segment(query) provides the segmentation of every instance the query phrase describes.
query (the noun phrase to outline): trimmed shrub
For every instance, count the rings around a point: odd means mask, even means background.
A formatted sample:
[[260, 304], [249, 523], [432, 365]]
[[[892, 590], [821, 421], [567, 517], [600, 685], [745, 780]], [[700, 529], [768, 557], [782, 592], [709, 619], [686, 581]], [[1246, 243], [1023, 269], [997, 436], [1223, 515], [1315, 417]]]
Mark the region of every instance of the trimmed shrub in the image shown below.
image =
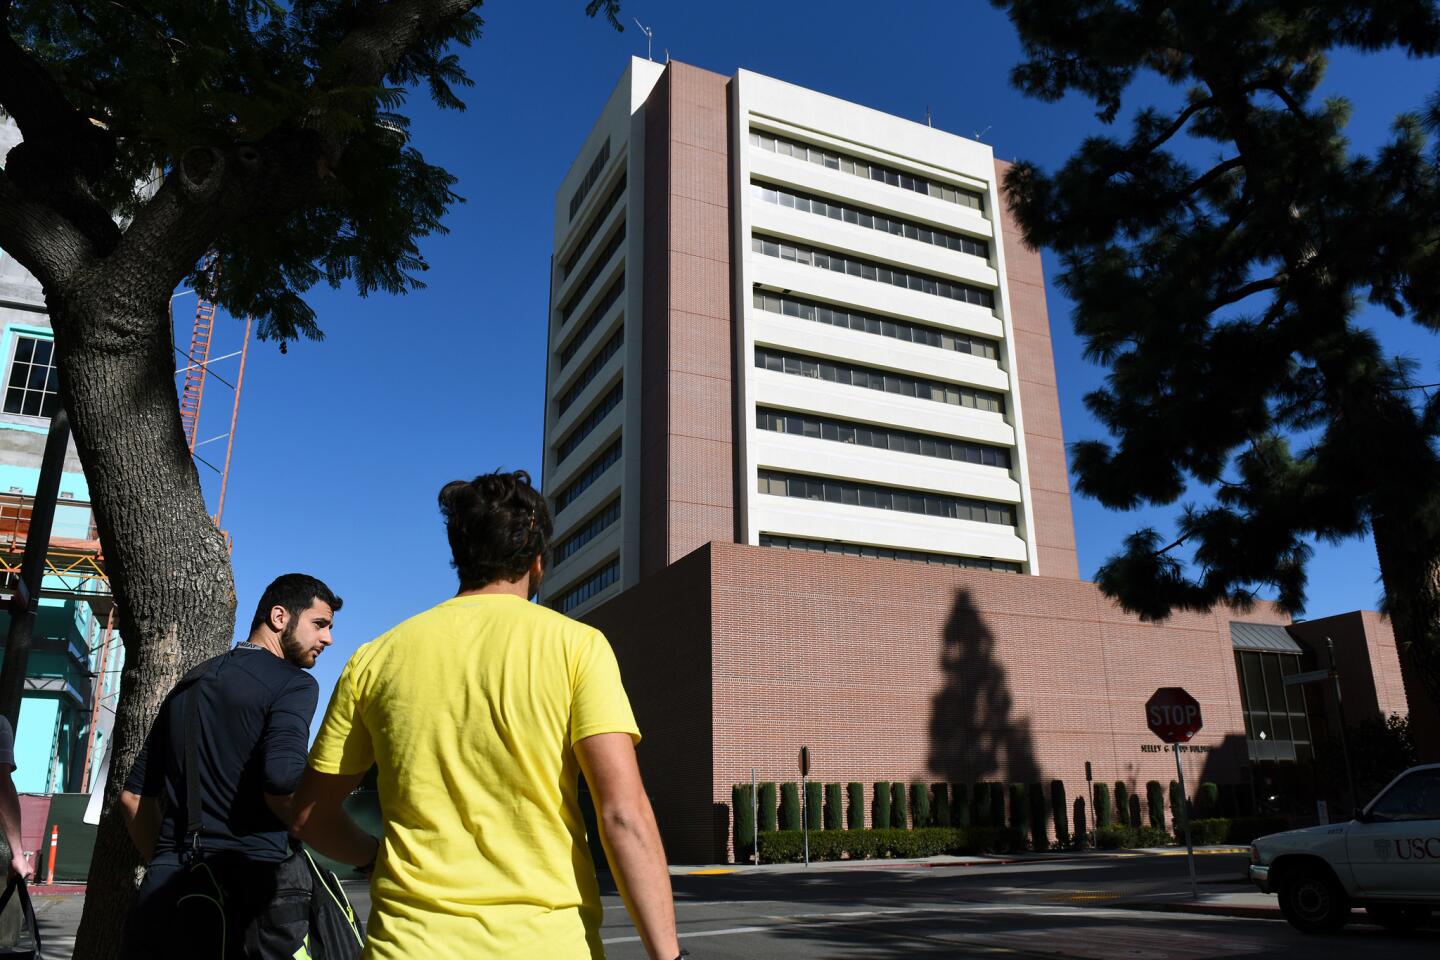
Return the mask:
[[1192, 842], [1197, 845], [1218, 844], [1248, 844], [1258, 837], [1288, 829], [1290, 825], [1286, 817], [1251, 817], [1247, 818], [1212, 818], [1198, 819], [1191, 822]]
[[1098, 829], [1096, 836], [1096, 846], [1100, 849], [1129, 849], [1145, 847], [1168, 846], [1174, 842], [1166, 832], [1147, 827], [1137, 828], [1116, 825]]
[[891, 818], [891, 784], [887, 781], [878, 781], [873, 783], [873, 791], [871, 811], [871, 829], [877, 829], [888, 828]]
[[1169, 804], [1173, 827], [1178, 834], [1182, 832], [1182, 822], [1188, 812], [1184, 805], [1185, 801], [1180, 789], [1178, 781], [1172, 780], [1169, 784]]
[[844, 807], [842, 790], [840, 783], [830, 783], [825, 785], [825, 806], [824, 829], [829, 830], [839, 830], [844, 829]]
[[780, 830], [801, 830], [801, 813], [798, 782], [787, 782], [781, 784], [779, 811]]
[[752, 804], [753, 792], [751, 784], [736, 784], [732, 789], [733, 842], [736, 862], [741, 862], [751, 858], [755, 841], [755, 819]]
[[865, 829], [864, 798], [864, 787], [860, 782], [849, 782], [847, 786], [847, 828], [851, 830], [861, 830]]
[[952, 823], [949, 794], [949, 785], [945, 783], [936, 783], [931, 785], [930, 812], [931, 826], [940, 827], [950, 827]]
[[1219, 814], [1219, 788], [1214, 782], [1203, 782], [1196, 796], [1196, 819], [1203, 819], [1216, 818]]
[[1009, 783], [1009, 826], [1023, 837], [1029, 833], [1030, 821], [1030, 813], [1026, 785], [1022, 783]]
[[950, 818], [952, 827], [967, 828], [972, 826], [971, 794], [972, 790], [970, 784], [958, 783], [952, 785]]
[[1162, 787], [1158, 781], [1152, 780], [1147, 782], [1146, 788], [1149, 825], [1155, 829], [1165, 829], [1164, 798]]
[[1112, 812], [1109, 786], [1104, 783], [1096, 783], [1094, 787], [1095, 795], [1094, 799], [1095, 809], [1095, 825], [1097, 830], [1110, 826], [1112, 822]]
[[1030, 825], [1032, 850], [1044, 851], [1049, 849], [1049, 835], [1047, 823], [1048, 807], [1045, 791], [1041, 783], [1035, 782], [1029, 784], [1027, 789], [1030, 806]]
[[804, 786], [805, 796], [805, 818], [802, 824], [812, 831], [818, 831], [823, 829], [823, 787], [822, 783], [808, 779]]
[[1141, 816], [1141, 803], [1138, 794], [1130, 794], [1128, 804], [1128, 818], [1127, 825], [1135, 829], [1139, 829], [1142, 825]]
[[1123, 826], [1131, 826], [1128, 821], [1129, 801], [1130, 794], [1125, 781], [1116, 781], [1114, 785], [1114, 820], [1116, 824]]
[[910, 784], [909, 791], [909, 805], [913, 829], [920, 829], [932, 826], [931, 819], [930, 796], [928, 787], [925, 783], [915, 782]]
[[1085, 849], [1088, 845], [1087, 831], [1088, 827], [1085, 799], [1077, 796], [1073, 804], [1073, 835], [1076, 849]]
[[762, 782], [760, 786], [759, 817], [758, 827], [761, 833], [774, 832], [777, 828], [776, 810], [777, 796], [777, 785], [773, 782]]
[[991, 799], [990, 784], [986, 782], [978, 782], [974, 784], [973, 794], [972, 825], [979, 827], [993, 827], [991, 807]]
[[[931, 828], [911, 830], [874, 829], [812, 833], [809, 838], [811, 861], [897, 857], [911, 858], [951, 854], [1006, 852], [1023, 847], [1013, 832], [982, 828]], [[766, 862], [800, 862], [804, 855], [804, 839], [801, 831], [781, 831], [760, 836], [761, 857]]]
[[1069, 810], [1066, 800], [1066, 791], [1062, 780], [1056, 779], [1051, 781], [1050, 788], [1050, 797], [1051, 815], [1054, 822], [1057, 846], [1063, 847], [1069, 847], [1070, 839], [1069, 818], [1068, 814]]
[[892, 782], [891, 786], [890, 819], [890, 824], [892, 828], [903, 830], [907, 828], [908, 822], [905, 785], [900, 782]]
[[989, 786], [990, 796], [991, 821], [989, 825], [997, 829], [1002, 829], [1006, 826], [1005, 811], [1005, 785], [1000, 782], [990, 782]]

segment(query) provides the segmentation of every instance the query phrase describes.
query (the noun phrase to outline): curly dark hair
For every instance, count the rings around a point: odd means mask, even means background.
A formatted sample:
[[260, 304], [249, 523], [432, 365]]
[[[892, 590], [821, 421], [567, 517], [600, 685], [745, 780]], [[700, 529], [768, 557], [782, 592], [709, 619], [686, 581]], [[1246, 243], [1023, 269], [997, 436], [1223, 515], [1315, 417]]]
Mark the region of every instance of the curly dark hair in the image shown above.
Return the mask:
[[543, 565], [548, 568], [550, 557], [550, 539], [553, 528], [548, 506], [523, 469], [512, 472], [497, 472], [448, 483], [439, 492], [438, 499], [452, 553], [452, 564], [458, 573], [462, 590], [477, 589], [500, 580], [516, 581], [527, 573], [537, 555], [541, 556]]
[[342, 609], [343, 601], [324, 582], [312, 576], [298, 573], [291, 573], [280, 576], [268, 585], [257, 605], [250, 629], [252, 633], [264, 624], [268, 623], [270, 612], [275, 606], [283, 606], [293, 618], [307, 609], [317, 600], [326, 602], [336, 614]]

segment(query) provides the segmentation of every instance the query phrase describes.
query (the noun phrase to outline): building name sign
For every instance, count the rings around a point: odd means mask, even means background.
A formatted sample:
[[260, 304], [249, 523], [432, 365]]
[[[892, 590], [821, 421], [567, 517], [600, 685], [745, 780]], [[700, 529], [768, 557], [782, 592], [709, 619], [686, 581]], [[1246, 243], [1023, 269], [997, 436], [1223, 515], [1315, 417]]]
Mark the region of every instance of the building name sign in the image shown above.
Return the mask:
[[1210, 753], [1216, 749], [1213, 745], [1179, 744], [1172, 745], [1168, 744], [1147, 744], [1140, 745], [1141, 753], [1167, 753], [1171, 752], [1190, 753]]

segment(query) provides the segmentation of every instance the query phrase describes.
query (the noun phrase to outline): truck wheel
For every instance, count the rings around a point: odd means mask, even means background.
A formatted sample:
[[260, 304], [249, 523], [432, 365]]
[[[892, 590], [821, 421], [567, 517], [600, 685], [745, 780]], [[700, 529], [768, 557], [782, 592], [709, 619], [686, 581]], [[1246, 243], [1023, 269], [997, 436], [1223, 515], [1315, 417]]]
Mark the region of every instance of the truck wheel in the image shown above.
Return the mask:
[[1394, 904], [1378, 904], [1366, 906], [1366, 912], [1370, 919], [1388, 930], [1405, 933], [1413, 931], [1430, 917], [1430, 909], [1426, 906]]
[[1301, 866], [1286, 873], [1279, 886], [1279, 903], [1283, 916], [1297, 929], [1306, 933], [1326, 933], [1338, 930], [1349, 920], [1350, 904], [1345, 892], [1328, 872], [1317, 867]]

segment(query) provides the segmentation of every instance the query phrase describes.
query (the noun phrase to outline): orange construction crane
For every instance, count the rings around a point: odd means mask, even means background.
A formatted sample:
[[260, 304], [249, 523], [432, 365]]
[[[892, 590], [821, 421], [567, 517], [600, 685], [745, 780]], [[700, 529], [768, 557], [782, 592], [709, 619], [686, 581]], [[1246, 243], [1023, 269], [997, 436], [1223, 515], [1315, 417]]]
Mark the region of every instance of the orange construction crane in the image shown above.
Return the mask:
[[189, 451], [194, 454], [202, 399], [206, 377], [217, 305], [202, 298], [197, 304], [193, 331], [179, 402], [182, 427]]

